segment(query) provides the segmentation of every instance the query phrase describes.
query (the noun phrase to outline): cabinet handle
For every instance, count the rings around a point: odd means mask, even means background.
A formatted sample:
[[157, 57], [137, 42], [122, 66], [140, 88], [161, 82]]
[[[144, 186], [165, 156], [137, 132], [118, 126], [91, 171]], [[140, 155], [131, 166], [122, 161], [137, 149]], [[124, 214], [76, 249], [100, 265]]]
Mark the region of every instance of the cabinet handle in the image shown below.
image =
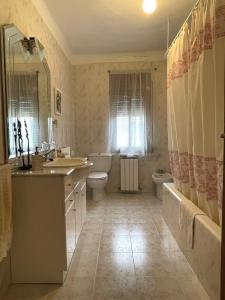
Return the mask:
[[76, 209], [73, 209], [71, 210], [76, 211]]
[[72, 186], [72, 184], [67, 184], [67, 186]]
[[73, 202], [73, 199], [68, 200], [72, 202]]

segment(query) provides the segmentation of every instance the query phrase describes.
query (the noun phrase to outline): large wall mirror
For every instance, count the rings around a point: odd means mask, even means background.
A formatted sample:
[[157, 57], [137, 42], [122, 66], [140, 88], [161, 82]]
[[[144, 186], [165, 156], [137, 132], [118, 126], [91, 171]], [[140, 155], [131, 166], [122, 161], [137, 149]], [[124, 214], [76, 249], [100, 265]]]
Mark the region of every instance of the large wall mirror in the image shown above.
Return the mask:
[[40, 42], [35, 38], [27, 38], [13, 25], [7, 25], [1, 27], [1, 44], [2, 62], [3, 94], [5, 110], [6, 134], [6, 158], [10, 159], [21, 156], [21, 145], [23, 154], [34, 152], [36, 147], [40, 147], [44, 142], [49, 144], [51, 137], [51, 119], [50, 72], [45, 57], [44, 49]]

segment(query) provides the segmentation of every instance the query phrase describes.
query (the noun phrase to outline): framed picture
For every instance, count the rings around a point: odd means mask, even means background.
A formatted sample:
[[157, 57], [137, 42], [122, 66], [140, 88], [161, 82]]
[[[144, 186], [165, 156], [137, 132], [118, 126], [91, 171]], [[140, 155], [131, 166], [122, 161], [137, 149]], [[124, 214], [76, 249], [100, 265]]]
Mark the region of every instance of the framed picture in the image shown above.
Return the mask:
[[55, 114], [60, 115], [62, 115], [62, 95], [61, 91], [57, 88], [55, 88]]

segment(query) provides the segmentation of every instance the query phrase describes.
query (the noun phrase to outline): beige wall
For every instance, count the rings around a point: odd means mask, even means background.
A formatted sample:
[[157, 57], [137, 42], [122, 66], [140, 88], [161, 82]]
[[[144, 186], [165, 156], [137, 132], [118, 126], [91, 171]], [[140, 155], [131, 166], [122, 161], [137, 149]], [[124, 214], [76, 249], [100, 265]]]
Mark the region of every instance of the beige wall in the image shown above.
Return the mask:
[[[78, 155], [83, 155], [89, 152], [106, 150], [107, 142], [108, 100], [108, 69], [115, 70], [136, 70], [147, 69], [152, 71], [154, 87], [154, 145], [155, 151], [150, 157], [144, 158], [141, 162], [141, 181], [144, 191], [151, 191], [151, 175], [154, 170], [158, 168], [168, 168], [167, 149], [166, 118], [166, 67], [165, 62], [133, 63], [97, 64], [72, 67], [30, 0], [0, 0], [0, 25], [13, 23], [27, 36], [34, 36], [38, 38], [45, 48], [51, 75], [52, 90], [56, 86], [62, 91], [63, 97], [63, 117], [54, 116], [58, 121], [58, 125], [55, 131], [55, 139], [58, 146], [70, 145]], [[0, 264], [0, 299], [3, 291], [9, 282], [9, 259], [7, 259]], [[119, 161], [115, 156], [109, 183], [108, 189], [112, 191], [116, 191], [119, 185]], [[0, 144], [0, 158], [1, 160], [2, 141]], [[52, 96], [52, 111], [54, 106]], [[0, 141], [2, 134], [2, 130], [0, 133]], [[75, 116], [76, 122], [73, 121]]]
[[[27, 36], [34, 36], [38, 38], [45, 48], [46, 55], [51, 74], [51, 78], [52, 88], [55, 87], [59, 88], [62, 92], [63, 96], [63, 117], [54, 116], [58, 119], [58, 127], [56, 130], [56, 142], [61, 146], [70, 144], [74, 139], [74, 126], [71, 125], [74, 124], [74, 107], [72, 83], [72, 66], [65, 56], [54, 38], [38, 13], [30, 0], [0, 0], [0, 25], [13, 23]], [[52, 92], [52, 108], [54, 111], [53, 98], [53, 89]]]
[[[156, 62], [109, 63], [105, 63], [82, 65], [74, 67], [74, 84], [75, 104], [75, 122], [76, 126], [75, 139], [75, 153], [78, 155], [85, 155], [91, 152], [107, 152], [108, 117], [109, 119], [109, 93], [108, 70], [122, 71], [135, 70], [150, 70], [152, 75], [153, 85], [153, 119], [154, 127], [153, 142], [154, 152], [149, 156], [141, 159], [140, 164], [140, 182], [144, 192], [148, 192], [152, 191], [152, 182], [151, 177], [153, 172], [157, 169], [164, 169], [168, 170], [167, 142], [166, 109], [166, 61]], [[117, 192], [120, 185], [119, 170], [119, 157], [113, 156], [113, 166], [109, 176], [108, 191]]]
[[[63, 92], [63, 117], [57, 117], [58, 121], [58, 126], [55, 131], [56, 137], [56, 141], [59, 146], [69, 145], [73, 146], [72, 144], [74, 140], [74, 105], [72, 83], [72, 67], [57, 43], [30, 0], [0, 0], [0, 25], [13, 23], [27, 36], [34, 36], [38, 38], [45, 48], [51, 75], [52, 88], [56, 86]], [[9, 258], [0, 263], [0, 300], [2, 297], [1, 293], [7, 288], [9, 281]], [[1, 124], [0, 125], [0, 164], [1, 162], [1, 153], [3, 147], [1, 139], [2, 135]], [[53, 105], [53, 98], [52, 103]]]

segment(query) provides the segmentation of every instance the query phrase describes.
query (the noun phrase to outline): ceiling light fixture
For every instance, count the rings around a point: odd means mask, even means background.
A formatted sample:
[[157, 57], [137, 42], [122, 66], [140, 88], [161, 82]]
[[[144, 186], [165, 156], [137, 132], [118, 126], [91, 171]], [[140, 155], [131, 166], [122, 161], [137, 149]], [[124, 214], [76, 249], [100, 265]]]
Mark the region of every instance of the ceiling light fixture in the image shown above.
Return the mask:
[[143, 0], [143, 5], [142, 3], [143, 10], [146, 14], [150, 14], [154, 12], [156, 10], [157, 4], [156, 0]]

